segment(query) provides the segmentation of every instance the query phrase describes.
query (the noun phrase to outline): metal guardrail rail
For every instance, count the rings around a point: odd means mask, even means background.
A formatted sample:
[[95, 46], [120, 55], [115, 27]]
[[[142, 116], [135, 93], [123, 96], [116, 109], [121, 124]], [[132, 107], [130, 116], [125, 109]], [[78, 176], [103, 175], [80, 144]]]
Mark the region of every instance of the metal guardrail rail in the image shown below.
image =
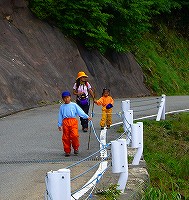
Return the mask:
[[[158, 121], [161, 119], [165, 119], [165, 95], [162, 94], [161, 101], [157, 101], [161, 98], [154, 98], [147, 100], [136, 100], [132, 102], [132, 111], [131, 108], [131, 104], [130, 100], [122, 101], [122, 110], [116, 113], [112, 113], [120, 117], [121, 116], [123, 121], [110, 126], [115, 126], [122, 123], [124, 128], [124, 132], [121, 136], [110, 143], [106, 144], [106, 135], [107, 129], [102, 130], [100, 134], [100, 139], [97, 135], [94, 127], [92, 122], [92, 120], [90, 124], [92, 128], [94, 134], [96, 138], [100, 145], [100, 150], [96, 152], [88, 157], [77, 162], [70, 166], [65, 169], [61, 169], [55, 172], [51, 171], [47, 173], [45, 180], [46, 184], [46, 196], [45, 196], [47, 200], [58, 200], [62, 198], [65, 200], [69, 200], [71, 199], [75, 200], [81, 198], [87, 191], [91, 190], [88, 196], [89, 198], [95, 186], [110, 165], [107, 160], [112, 155], [112, 173], [121, 173], [118, 182], [118, 189], [123, 192], [127, 181], [128, 175], [125, 176], [125, 173], [128, 173], [128, 165], [127, 156], [123, 156], [122, 159], [118, 159], [118, 155], [123, 153], [123, 149], [121, 153], [118, 153], [120, 147], [119, 143], [121, 140], [121, 146], [124, 147], [123, 142], [121, 138], [126, 137], [125, 141], [128, 146], [131, 142], [131, 147], [138, 149], [135, 155], [133, 160], [132, 165], [138, 165], [143, 152], [143, 123], [139, 122], [135, 124], [133, 122], [133, 113], [145, 111], [146, 107], [150, 110], [158, 109], [158, 113], [152, 117], [157, 116], [156, 119]], [[70, 173], [69, 169], [84, 162], [99, 153], [100, 153], [101, 160], [97, 163], [84, 172], [78, 175], [70, 180], [70, 174], [66, 180], [65, 178], [69, 172]], [[71, 193], [70, 182], [81, 177], [96, 167], [99, 166], [96, 172], [93, 176], [85, 185]], [[58, 184], [62, 184], [62, 188], [55, 184], [59, 177], [65, 177]], [[107, 154], [107, 149], [111, 146], [116, 146], [111, 149], [113, 154]], [[127, 166], [119, 162], [125, 161], [126, 159]], [[145, 118], [149, 118], [151, 116], [144, 116]], [[100, 112], [95, 114], [101, 114]], [[124, 170], [122, 169], [124, 165]]]

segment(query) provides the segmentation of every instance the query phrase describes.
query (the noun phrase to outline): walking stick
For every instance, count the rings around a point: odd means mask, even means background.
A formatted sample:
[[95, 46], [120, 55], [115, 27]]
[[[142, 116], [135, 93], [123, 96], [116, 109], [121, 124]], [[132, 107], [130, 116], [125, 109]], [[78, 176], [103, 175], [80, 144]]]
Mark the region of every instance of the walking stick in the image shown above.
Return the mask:
[[[89, 135], [88, 142], [88, 149], [86, 150], [89, 150], [90, 143], [90, 139], [92, 127], [92, 125], [90, 125]], [[94, 94], [92, 108], [91, 113], [91, 117], [93, 117], [94, 105], [95, 91], [94, 89]]]

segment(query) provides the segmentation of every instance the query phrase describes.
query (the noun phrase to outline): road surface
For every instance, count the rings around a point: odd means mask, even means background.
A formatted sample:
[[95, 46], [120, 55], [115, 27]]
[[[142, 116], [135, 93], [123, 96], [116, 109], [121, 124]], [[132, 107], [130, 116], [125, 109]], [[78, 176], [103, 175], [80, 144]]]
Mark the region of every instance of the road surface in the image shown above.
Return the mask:
[[[1, 171], [0, 178], [1, 182], [0, 193], [0, 200], [15, 200], [17, 199], [22, 200], [29, 199], [27, 200], [44, 199], [44, 194], [40, 191], [45, 191], [44, 181], [45, 173], [51, 170], [57, 170], [69, 165], [71, 163], [86, 157], [95, 152], [99, 149], [99, 144], [93, 132], [91, 132], [90, 147], [88, 151], [88, 140], [89, 132], [84, 134], [81, 130], [81, 126], [79, 124], [80, 134], [80, 152], [78, 156], [74, 156], [73, 153], [69, 158], [64, 157], [64, 154], [62, 146], [61, 137], [62, 133], [57, 130], [57, 122], [59, 107], [59, 105], [51, 105], [21, 112], [0, 119], [0, 134], [1, 138], [0, 143], [0, 167]], [[182, 96], [166, 97], [166, 112], [176, 110], [189, 109], [189, 96]], [[101, 116], [101, 107], [94, 105], [94, 112], [93, 123], [97, 134], [99, 137], [100, 129], [99, 123]], [[113, 111], [113, 123], [120, 122], [121, 102], [127, 99], [116, 99]], [[157, 106], [160, 99], [157, 99], [157, 105], [154, 106], [153, 110], [146, 108], [145, 115], [153, 114], [157, 114]], [[137, 105], [137, 99], [130, 99], [135, 101], [136, 110], [138, 108], [137, 114], [135, 118], [144, 115], [144, 111], [139, 109], [143, 106]], [[154, 99], [156, 97], [146, 97], [139, 100], [146, 100], [146, 104], [148, 104], [150, 98]], [[110, 133], [116, 132], [116, 128], [111, 127]], [[149, 107], [151, 106], [149, 102]]]

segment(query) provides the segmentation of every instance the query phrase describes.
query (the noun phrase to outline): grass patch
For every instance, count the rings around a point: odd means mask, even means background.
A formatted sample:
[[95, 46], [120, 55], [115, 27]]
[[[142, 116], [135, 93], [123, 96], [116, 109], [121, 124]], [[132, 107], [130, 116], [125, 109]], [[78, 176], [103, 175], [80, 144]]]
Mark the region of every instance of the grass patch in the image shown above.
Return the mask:
[[99, 197], [99, 200], [114, 200], [118, 199], [119, 195], [120, 197], [121, 191], [117, 189], [118, 185], [116, 184], [109, 184], [111, 185], [107, 188], [99, 189], [98, 188], [96, 193]]
[[189, 41], [181, 36], [172, 31], [167, 29], [168, 28], [160, 24], [156, 33], [147, 33], [137, 45], [133, 47], [131, 51], [134, 53], [138, 63], [139, 63], [143, 70], [145, 77], [145, 83], [151, 90], [152, 94], [161, 95], [161, 94], [172, 95], [189, 95], [189, 75], [188, 77], [189, 71]]
[[178, 114], [170, 115], [166, 116], [166, 120], [158, 122], [150, 120], [144, 120], [144, 158], [146, 161], [151, 183], [143, 198], [144, 199], [157, 199], [161, 200], [164, 199], [168, 200], [177, 199], [189, 199], [189, 136], [189, 113]]

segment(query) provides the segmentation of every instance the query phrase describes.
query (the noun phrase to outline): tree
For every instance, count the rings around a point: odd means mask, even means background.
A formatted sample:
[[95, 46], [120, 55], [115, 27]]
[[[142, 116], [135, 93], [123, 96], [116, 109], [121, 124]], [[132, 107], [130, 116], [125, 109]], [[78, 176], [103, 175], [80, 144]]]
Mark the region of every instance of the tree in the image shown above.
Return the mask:
[[97, 49], [104, 54], [109, 49], [115, 50], [119, 52], [123, 52], [127, 50], [127, 46], [136, 43], [142, 36], [146, 32], [153, 26], [152, 21], [152, 17], [165, 12], [171, 12], [171, 9], [181, 8], [181, 5], [175, 0], [158, 0], [160, 1], [152, 0], [97, 0], [99, 1], [93, 0], [30, 0], [29, 6], [32, 12], [39, 18], [59, 27], [65, 35], [81, 41], [84, 45], [90, 49]]

